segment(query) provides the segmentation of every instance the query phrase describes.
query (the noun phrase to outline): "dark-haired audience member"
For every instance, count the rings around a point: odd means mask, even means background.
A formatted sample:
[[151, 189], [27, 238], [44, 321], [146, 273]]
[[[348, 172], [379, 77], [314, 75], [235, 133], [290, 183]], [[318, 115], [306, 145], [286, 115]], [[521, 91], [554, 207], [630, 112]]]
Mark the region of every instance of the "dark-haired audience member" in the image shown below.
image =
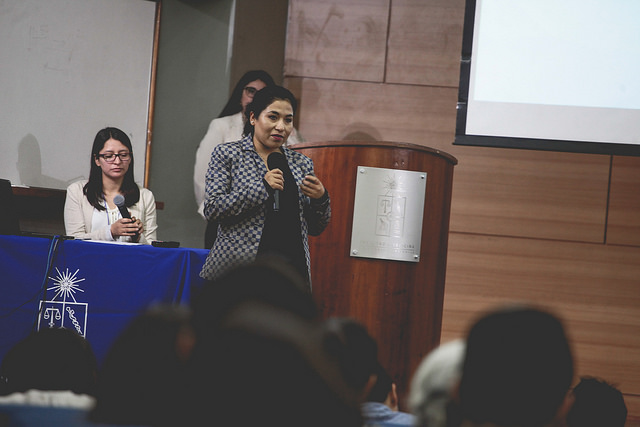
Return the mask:
[[583, 377], [578, 384], [573, 388], [572, 393], [574, 401], [567, 417], [567, 427], [624, 427], [627, 415], [627, 408], [622, 393], [614, 386], [601, 379], [590, 377]]
[[259, 258], [254, 263], [234, 268], [215, 281], [207, 284], [194, 297], [192, 305], [196, 342], [190, 364], [189, 389], [191, 406], [186, 412], [194, 424], [234, 426], [267, 425], [284, 426], [328, 426], [361, 427], [362, 423], [357, 395], [345, 384], [338, 366], [324, 352], [322, 345], [322, 331], [317, 324], [315, 306], [306, 282], [296, 271], [278, 258]]
[[459, 417], [455, 412], [456, 408], [453, 398], [460, 379], [465, 349], [465, 342], [461, 338], [440, 345], [427, 354], [418, 367], [412, 378], [409, 396], [409, 406], [411, 411], [416, 417], [415, 427], [443, 427], [455, 425]]
[[411, 414], [399, 411], [398, 400], [396, 389], [396, 385], [382, 365], [378, 364], [375, 383], [369, 392], [364, 402], [361, 406], [363, 416], [366, 426], [414, 426], [415, 421], [415, 417]]
[[97, 364], [95, 356], [91, 347], [87, 340], [72, 329], [60, 328], [43, 328], [30, 334], [11, 348], [4, 357], [0, 369], [0, 373], [5, 394], [26, 392], [31, 389], [53, 391], [70, 391], [76, 394], [93, 395], [95, 391], [97, 372]]
[[[281, 86], [268, 86], [255, 93], [252, 101], [245, 109], [246, 124], [242, 140], [215, 146], [206, 176], [206, 190], [204, 210], [206, 218], [219, 222], [218, 235], [200, 273], [203, 278], [214, 280], [233, 267], [252, 262], [258, 255], [275, 254], [286, 258], [310, 284], [310, 263], [308, 241], [308, 235], [319, 235], [329, 223], [331, 214], [329, 194], [315, 174], [312, 160], [299, 152], [288, 149], [285, 145], [292, 131], [297, 102], [292, 93]], [[274, 155], [281, 162], [266, 161]]]
[[363, 324], [354, 319], [346, 317], [331, 317], [322, 322], [323, 334], [322, 344], [325, 351], [340, 368], [341, 373], [346, 383], [359, 397], [359, 404], [364, 403], [367, 395], [375, 383], [379, 364], [377, 359], [378, 353], [377, 343]]
[[208, 281], [200, 288], [194, 291], [190, 304], [192, 308], [195, 330], [203, 334], [198, 341], [201, 343], [203, 338], [208, 337], [228, 311], [238, 304], [248, 301], [262, 301], [277, 307], [284, 309], [308, 320], [314, 320], [318, 314], [316, 305], [306, 281], [284, 258], [273, 255], [258, 256], [251, 264], [238, 266], [229, 270], [215, 281]]
[[[155, 198], [149, 189], [138, 187], [134, 178], [134, 158], [132, 145], [128, 136], [120, 129], [109, 127], [99, 131], [95, 136], [91, 151], [89, 179], [73, 182], [67, 189], [64, 211], [65, 233], [79, 239], [132, 242], [149, 244], [156, 239], [157, 230]], [[124, 205], [132, 218], [124, 218], [113, 200], [118, 195], [124, 196]]]
[[97, 372], [96, 359], [89, 343], [80, 335], [73, 330], [61, 328], [46, 328], [31, 333], [7, 352], [0, 368], [4, 396], [0, 397], [0, 424], [12, 426], [29, 425], [57, 425], [76, 426], [83, 425], [86, 413], [93, 406]]
[[[200, 288], [193, 293], [190, 304], [192, 312], [193, 326], [196, 340], [191, 362], [206, 371], [210, 366], [207, 361], [219, 350], [218, 331], [223, 321], [234, 308], [248, 302], [260, 302], [286, 311], [309, 321], [315, 321], [317, 314], [317, 307], [306, 282], [295, 269], [282, 258], [273, 256], [261, 256], [251, 263], [233, 268], [214, 281], [208, 281]], [[197, 383], [203, 379], [201, 372], [195, 371], [193, 381]]]
[[[242, 138], [245, 121], [244, 112], [246, 107], [252, 100], [256, 92], [267, 86], [276, 85], [273, 79], [265, 70], [252, 70], [245, 73], [236, 84], [229, 99], [218, 117], [212, 120], [207, 131], [196, 152], [194, 171], [194, 183], [195, 199], [198, 206], [198, 212], [204, 219], [205, 178], [212, 151], [216, 146], [226, 142], [238, 141]], [[205, 248], [210, 250], [217, 235], [218, 222], [209, 220], [207, 224], [205, 235]], [[287, 143], [292, 144], [300, 142], [300, 137], [294, 127]]]
[[573, 361], [569, 342], [561, 321], [552, 314], [533, 307], [518, 306], [496, 309], [481, 317], [471, 328], [466, 339], [466, 350], [459, 389], [459, 403], [464, 426], [537, 427], [547, 426], [556, 421], [565, 419], [570, 402], [568, 397], [573, 377]]
[[186, 362], [192, 350], [194, 340], [190, 322], [190, 313], [188, 309], [180, 306], [159, 305], [151, 307], [133, 320], [117, 338], [109, 350], [99, 374], [95, 408], [90, 414], [90, 419], [94, 422], [110, 424], [120, 424], [154, 426], [171, 426], [180, 425], [183, 417]]

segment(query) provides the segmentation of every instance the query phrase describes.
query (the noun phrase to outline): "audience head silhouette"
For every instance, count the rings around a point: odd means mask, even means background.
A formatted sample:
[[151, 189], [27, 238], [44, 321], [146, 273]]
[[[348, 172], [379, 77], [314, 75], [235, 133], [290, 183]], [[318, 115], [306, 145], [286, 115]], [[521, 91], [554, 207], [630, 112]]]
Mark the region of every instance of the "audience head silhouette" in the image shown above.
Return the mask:
[[210, 334], [229, 311], [240, 303], [253, 300], [261, 301], [286, 310], [304, 318], [311, 319], [317, 317], [317, 308], [305, 280], [285, 261], [281, 258], [272, 255], [258, 257], [253, 263], [233, 269], [214, 281], [207, 282], [201, 289], [194, 293], [191, 304], [193, 313], [196, 332], [201, 332], [203, 336]]
[[583, 377], [576, 387], [572, 391], [574, 401], [567, 417], [567, 427], [599, 427], [603, 426], [612, 427], [624, 427], [627, 415], [627, 408], [622, 393], [614, 386], [598, 378], [587, 377]]
[[389, 394], [392, 392], [394, 384], [392, 379], [385, 369], [379, 364], [378, 364], [375, 371], [376, 378], [375, 382], [369, 391], [365, 399], [366, 401], [371, 402], [385, 403], [389, 397]]
[[564, 402], [573, 378], [573, 362], [569, 343], [560, 320], [550, 313], [531, 307], [508, 307], [491, 312], [482, 317], [472, 326], [466, 341], [467, 346], [459, 390], [459, 399], [463, 418], [477, 424], [492, 423], [501, 426], [537, 427], [546, 425], [554, 419]]
[[409, 396], [409, 406], [412, 412], [416, 417], [416, 426], [421, 427], [444, 427], [458, 418], [453, 400], [454, 391], [458, 384], [460, 379], [465, 350], [465, 340], [458, 339], [438, 346], [427, 355], [420, 364], [413, 376]]
[[189, 385], [191, 406], [187, 412], [197, 420], [213, 416], [213, 421], [228, 426], [267, 425], [290, 426], [361, 426], [362, 422], [356, 397], [345, 385], [338, 368], [324, 352], [321, 344], [322, 332], [316, 321], [316, 308], [305, 281], [287, 264], [278, 258], [264, 257], [249, 265], [238, 267], [213, 282], [208, 283], [193, 299], [194, 326], [196, 333], [196, 343], [190, 365]]
[[348, 385], [360, 395], [363, 402], [376, 379], [376, 374], [379, 368], [377, 343], [369, 334], [365, 326], [353, 319], [349, 318], [334, 317], [325, 320], [323, 344], [325, 350], [336, 362], [340, 368], [344, 379]]
[[80, 335], [73, 330], [61, 328], [45, 328], [38, 331], [34, 331], [8, 351], [3, 360], [0, 369], [6, 394], [17, 392], [25, 392], [31, 389], [52, 391], [57, 390], [67, 390], [79, 394], [94, 394], [97, 375], [97, 365], [95, 356], [89, 343]]
[[369, 389], [364, 401], [361, 405], [361, 410], [365, 423], [365, 427], [395, 426], [398, 427], [414, 427], [415, 423], [415, 417], [411, 414], [399, 410], [399, 401], [395, 383], [390, 375], [382, 365], [377, 363], [374, 373], [375, 381]]
[[192, 337], [190, 326], [189, 312], [185, 307], [162, 305], [152, 307], [134, 319], [118, 337], [110, 349], [100, 371], [95, 407], [90, 416], [93, 421], [104, 423], [145, 425], [149, 426], [178, 425], [181, 418], [185, 364], [190, 352]]

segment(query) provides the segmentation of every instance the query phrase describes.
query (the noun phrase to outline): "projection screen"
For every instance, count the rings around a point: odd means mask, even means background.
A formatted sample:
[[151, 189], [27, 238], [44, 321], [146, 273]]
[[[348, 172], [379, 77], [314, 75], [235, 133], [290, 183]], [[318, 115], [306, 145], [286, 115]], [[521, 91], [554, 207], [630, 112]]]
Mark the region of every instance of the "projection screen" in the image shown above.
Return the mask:
[[631, 0], [467, 0], [461, 62], [461, 72], [455, 144], [629, 155], [640, 155], [640, 1]]

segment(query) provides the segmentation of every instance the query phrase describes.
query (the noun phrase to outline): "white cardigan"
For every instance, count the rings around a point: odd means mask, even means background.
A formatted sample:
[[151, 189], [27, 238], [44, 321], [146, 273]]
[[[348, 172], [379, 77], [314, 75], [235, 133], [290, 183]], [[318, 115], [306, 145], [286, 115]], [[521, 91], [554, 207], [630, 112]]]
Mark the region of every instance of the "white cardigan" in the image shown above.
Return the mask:
[[[109, 226], [96, 230], [92, 230], [92, 220], [95, 208], [90, 203], [83, 193], [83, 188], [87, 181], [87, 179], [75, 182], [68, 186], [66, 196], [64, 211], [64, 218], [66, 234], [74, 237], [78, 239], [112, 241], [116, 240], [111, 235]], [[154, 197], [151, 191], [145, 188], [140, 188], [140, 200], [135, 204], [128, 208], [132, 216], [140, 220], [143, 225], [143, 232], [140, 237], [139, 243], [146, 244], [151, 244], [152, 240], [157, 240], [157, 229], [156, 206]]]

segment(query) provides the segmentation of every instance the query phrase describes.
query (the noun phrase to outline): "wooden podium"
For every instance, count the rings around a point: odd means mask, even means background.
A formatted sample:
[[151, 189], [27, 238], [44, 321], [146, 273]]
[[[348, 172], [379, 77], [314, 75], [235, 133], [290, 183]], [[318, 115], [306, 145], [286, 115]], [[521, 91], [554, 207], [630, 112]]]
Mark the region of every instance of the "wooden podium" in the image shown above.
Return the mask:
[[[405, 400], [413, 373], [425, 355], [439, 343], [441, 327], [446, 265], [453, 172], [457, 160], [449, 154], [423, 146], [403, 143], [381, 142], [337, 141], [298, 144], [290, 147], [313, 159], [316, 173], [328, 190], [331, 198], [332, 221], [322, 235], [309, 238], [313, 293], [323, 316], [349, 316], [363, 323], [378, 343], [380, 361], [396, 382], [401, 402]], [[412, 262], [352, 257], [350, 253], [357, 173], [358, 166], [425, 172], [427, 176], [419, 262]]]

